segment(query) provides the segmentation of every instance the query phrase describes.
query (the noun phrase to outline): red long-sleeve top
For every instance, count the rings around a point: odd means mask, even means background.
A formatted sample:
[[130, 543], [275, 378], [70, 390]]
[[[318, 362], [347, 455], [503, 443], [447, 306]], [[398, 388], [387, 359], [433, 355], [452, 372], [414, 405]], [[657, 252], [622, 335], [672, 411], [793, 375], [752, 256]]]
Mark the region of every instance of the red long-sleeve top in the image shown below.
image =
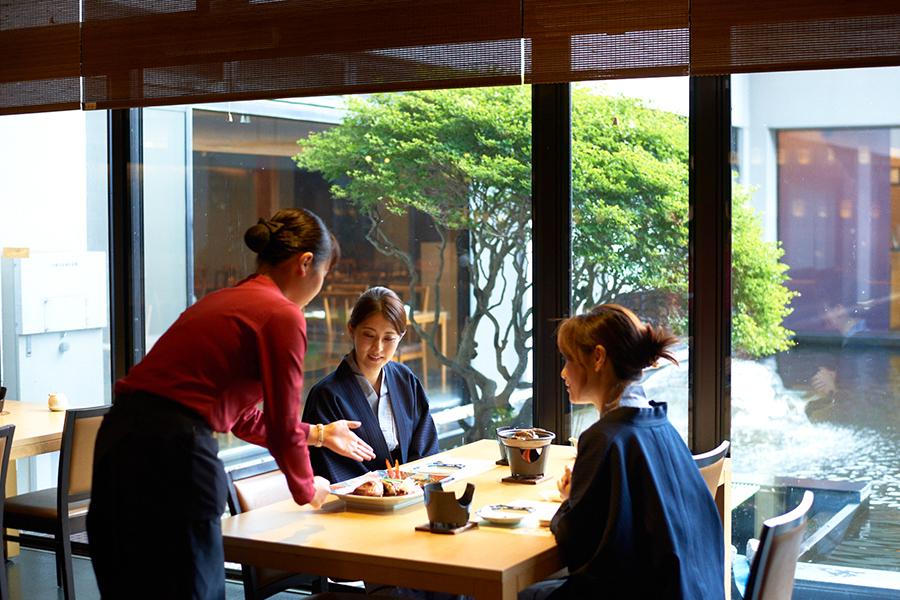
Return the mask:
[[[242, 440], [268, 448], [285, 475], [294, 499], [299, 504], [305, 504], [314, 497], [313, 476], [307, 444], [310, 426], [300, 421], [303, 378], [303, 361], [307, 348], [306, 322], [301, 309], [285, 297], [273, 281], [263, 275], [253, 275], [233, 287], [211, 293], [187, 309], [155, 344], [151, 350], [114, 388], [117, 393], [144, 391], [171, 399], [188, 407], [203, 417], [215, 432], [231, 431]], [[263, 411], [256, 408], [262, 401]]]

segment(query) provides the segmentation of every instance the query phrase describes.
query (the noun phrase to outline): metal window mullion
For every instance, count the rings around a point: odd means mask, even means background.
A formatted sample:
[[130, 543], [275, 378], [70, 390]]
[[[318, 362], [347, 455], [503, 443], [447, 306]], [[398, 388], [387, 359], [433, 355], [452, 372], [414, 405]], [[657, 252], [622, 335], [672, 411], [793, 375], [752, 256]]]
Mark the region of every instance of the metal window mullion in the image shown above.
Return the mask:
[[689, 366], [690, 410], [689, 434], [691, 451], [696, 453], [714, 449], [723, 439], [730, 439], [731, 398], [730, 393], [731, 333], [731, 250], [730, 77], [726, 76], [692, 76], [690, 82], [690, 159], [689, 182], [690, 206], [690, 280], [691, 298], [689, 316], [690, 349]]
[[533, 395], [534, 425], [557, 433], [557, 441], [568, 439], [570, 429], [568, 405], [564, 384], [560, 376], [562, 360], [556, 346], [554, 333], [558, 319], [569, 315], [571, 310], [571, 211], [572, 196], [571, 175], [571, 88], [569, 83], [536, 85], [532, 86], [532, 105], [533, 235], [533, 352], [534, 378]]
[[109, 174], [110, 306], [112, 325], [110, 337], [111, 349], [111, 370], [113, 381], [123, 376], [144, 356], [144, 284], [142, 218], [142, 130], [140, 109], [109, 110]]

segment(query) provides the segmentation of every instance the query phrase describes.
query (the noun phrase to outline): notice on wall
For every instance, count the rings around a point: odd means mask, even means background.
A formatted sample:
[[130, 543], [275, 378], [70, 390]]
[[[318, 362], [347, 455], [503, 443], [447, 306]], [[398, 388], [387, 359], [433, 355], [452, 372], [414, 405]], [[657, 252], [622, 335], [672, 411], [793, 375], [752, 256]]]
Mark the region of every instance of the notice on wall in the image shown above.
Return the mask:
[[11, 248], [3, 247], [2, 258], [29, 258], [29, 248]]

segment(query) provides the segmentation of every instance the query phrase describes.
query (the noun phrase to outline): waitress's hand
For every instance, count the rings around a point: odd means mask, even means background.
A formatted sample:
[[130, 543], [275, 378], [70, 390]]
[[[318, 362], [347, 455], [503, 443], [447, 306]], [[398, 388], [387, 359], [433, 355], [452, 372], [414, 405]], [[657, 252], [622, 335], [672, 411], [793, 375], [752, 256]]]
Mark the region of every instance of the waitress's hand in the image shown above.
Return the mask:
[[313, 498], [308, 502], [313, 508], [317, 509], [321, 508], [330, 492], [330, 483], [325, 477], [315, 476], [313, 479], [315, 494]]
[[557, 484], [560, 495], [562, 500], [566, 500], [569, 497], [571, 488], [571, 480], [572, 472], [570, 467], [566, 464], [564, 474], [558, 479]]
[[324, 446], [337, 453], [360, 462], [374, 459], [376, 455], [370, 445], [357, 436], [352, 430], [361, 426], [361, 422], [355, 421], [339, 420], [324, 426]]

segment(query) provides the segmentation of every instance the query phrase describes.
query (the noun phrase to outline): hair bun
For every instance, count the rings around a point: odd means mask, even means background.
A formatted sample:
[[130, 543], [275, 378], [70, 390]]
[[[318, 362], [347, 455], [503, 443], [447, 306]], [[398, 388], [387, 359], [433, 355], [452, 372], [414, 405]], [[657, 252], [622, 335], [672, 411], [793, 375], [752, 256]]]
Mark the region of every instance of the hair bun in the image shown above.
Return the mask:
[[266, 249], [274, 236], [282, 227], [284, 223], [278, 222], [268, 221], [264, 219], [259, 219], [258, 223], [247, 230], [244, 237], [245, 244], [253, 251], [258, 254]]

